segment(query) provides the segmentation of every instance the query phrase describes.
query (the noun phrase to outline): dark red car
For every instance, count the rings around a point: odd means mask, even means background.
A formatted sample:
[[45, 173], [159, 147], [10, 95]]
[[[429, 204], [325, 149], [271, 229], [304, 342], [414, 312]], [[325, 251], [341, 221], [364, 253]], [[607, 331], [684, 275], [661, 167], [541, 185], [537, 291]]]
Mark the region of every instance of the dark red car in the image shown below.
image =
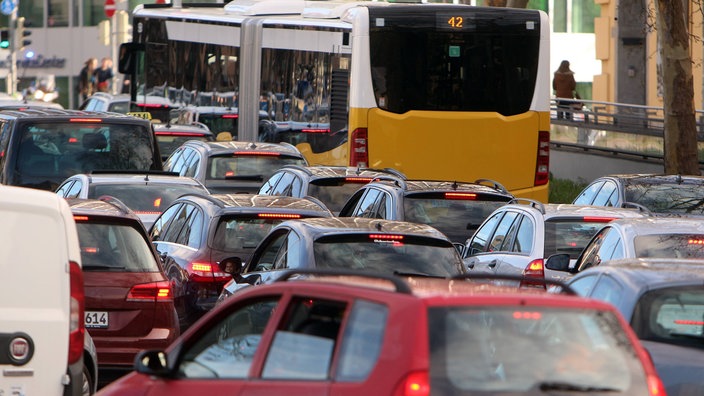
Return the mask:
[[222, 395], [353, 396], [364, 395], [417, 396], [473, 395], [492, 396], [600, 395], [665, 396], [662, 384], [641, 344], [619, 313], [609, 304], [572, 295], [547, 293], [538, 288], [520, 289], [461, 279], [402, 278], [348, 270], [324, 277], [294, 270], [275, 282], [241, 290], [201, 319], [165, 351], [146, 351], [135, 362], [135, 371], [104, 388], [98, 395]]
[[100, 382], [106, 381], [131, 369], [136, 354], [144, 349], [164, 348], [178, 337], [179, 330], [171, 286], [164, 273], [160, 258], [155, 251], [139, 218], [123, 204], [115, 199], [104, 198], [104, 200], [86, 199], [71, 199], [67, 200], [74, 216], [78, 233], [83, 267], [85, 294], [85, 325], [97, 348]]

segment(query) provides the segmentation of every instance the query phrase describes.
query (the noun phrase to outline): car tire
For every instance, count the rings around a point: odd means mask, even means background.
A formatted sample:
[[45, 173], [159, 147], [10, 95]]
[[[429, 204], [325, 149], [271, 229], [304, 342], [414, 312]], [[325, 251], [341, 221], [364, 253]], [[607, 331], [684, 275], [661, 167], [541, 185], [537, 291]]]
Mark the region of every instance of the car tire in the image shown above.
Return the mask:
[[90, 369], [85, 365], [83, 365], [82, 381], [81, 394], [83, 396], [90, 396], [94, 394], [93, 390], [95, 388], [94, 383], [95, 379], [92, 377]]

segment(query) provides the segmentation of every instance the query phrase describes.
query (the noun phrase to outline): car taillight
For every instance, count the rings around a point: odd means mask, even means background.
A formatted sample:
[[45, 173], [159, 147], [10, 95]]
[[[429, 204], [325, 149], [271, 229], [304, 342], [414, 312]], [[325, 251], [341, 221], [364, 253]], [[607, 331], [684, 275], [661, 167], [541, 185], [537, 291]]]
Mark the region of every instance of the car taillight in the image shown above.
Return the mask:
[[232, 154], [237, 155], [244, 155], [263, 156], [280, 156], [280, 153], [276, 152], [256, 151], [237, 151]]
[[547, 131], [539, 131], [537, 157], [536, 163], [535, 180], [534, 185], [544, 185], [548, 183], [549, 175], [549, 164], [550, 142], [550, 133]]
[[231, 277], [231, 275], [220, 271], [218, 266], [210, 263], [197, 262], [193, 262], [188, 265], [188, 270], [191, 280], [195, 282], [210, 283], [228, 281]]
[[93, 123], [101, 123], [102, 121], [102, 119], [96, 118], [72, 118], [68, 120], [70, 121], [68, 122], [74, 122]]
[[81, 357], [83, 353], [84, 337], [85, 328], [84, 325], [84, 288], [83, 273], [81, 268], [76, 261], [70, 261], [69, 265], [70, 283], [70, 308], [69, 327], [70, 331], [69, 340], [68, 363], [72, 364], [78, 361]]
[[477, 198], [477, 194], [473, 193], [470, 193], [448, 192], [444, 194], [446, 199], [451, 200], [474, 200]]
[[276, 219], [300, 219], [302, 215], [298, 214], [274, 213], [259, 213], [258, 216], [259, 218]]
[[522, 280], [519, 287], [540, 287], [545, 288], [545, 283], [541, 280], [544, 280], [544, 262], [542, 258], [540, 259], [536, 259], [530, 262], [524, 269], [522, 274], [524, 278], [531, 278], [540, 279], [541, 282], [532, 282], [529, 280]]
[[607, 223], [612, 221], [616, 219], [615, 217], [604, 217], [588, 216], [584, 216], [582, 220], [586, 222], [603, 223]]
[[349, 165], [355, 167], [367, 167], [369, 162], [368, 153], [368, 132], [366, 128], [358, 128], [353, 131], [351, 136], [350, 153], [350, 158]]
[[138, 302], [167, 302], [173, 300], [173, 295], [171, 291], [171, 284], [167, 281], [161, 281], [159, 282], [154, 282], [136, 285], [131, 288], [126, 298], [127, 301]]
[[364, 184], [368, 183], [372, 181], [372, 178], [368, 177], [346, 177], [345, 180], [346, 182], [353, 183], [360, 183]]
[[371, 239], [378, 240], [383, 240], [400, 241], [404, 239], [403, 235], [382, 234], [369, 234], [369, 238]]
[[409, 374], [399, 383], [394, 394], [396, 396], [428, 396], [430, 392], [429, 376], [427, 371], [417, 371]]
[[667, 394], [664, 385], [661, 380], [658, 376], [654, 374], [650, 374], [647, 378], [648, 387], [650, 396], [667, 396]]

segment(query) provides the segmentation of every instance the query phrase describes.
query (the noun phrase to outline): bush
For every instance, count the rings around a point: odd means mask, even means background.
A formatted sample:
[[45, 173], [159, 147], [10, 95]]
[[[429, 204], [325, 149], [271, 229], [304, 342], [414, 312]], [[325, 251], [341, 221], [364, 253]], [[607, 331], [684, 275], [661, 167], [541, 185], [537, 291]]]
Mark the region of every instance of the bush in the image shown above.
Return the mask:
[[571, 203], [576, 197], [588, 184], [588, 182], [581, 180], [575, 181], [567, 179], [557, 179], [552, 177], [552, 175], [550, 176], [549, 199], [549, 203]]

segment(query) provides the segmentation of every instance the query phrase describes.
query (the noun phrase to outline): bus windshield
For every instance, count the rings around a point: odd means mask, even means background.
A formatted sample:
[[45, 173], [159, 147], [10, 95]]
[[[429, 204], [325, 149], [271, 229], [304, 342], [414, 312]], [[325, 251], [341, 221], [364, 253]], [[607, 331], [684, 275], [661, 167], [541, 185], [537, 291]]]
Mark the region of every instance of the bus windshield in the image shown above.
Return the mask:
[[529, 110], [533, 96], [538, 69], [540, 37], [540, 20], [537, 13], [517, 12], [498, 18], [492, 11], [463, 10], [429, 6], [427, 12], [419, 13], [417, 7], [370, 7], [370, 56], [373, 85], [378, 107], [394, 113], [403, 113], [412, 110], [473, 111], [496, 112], [508, 116], [523, 113]]

